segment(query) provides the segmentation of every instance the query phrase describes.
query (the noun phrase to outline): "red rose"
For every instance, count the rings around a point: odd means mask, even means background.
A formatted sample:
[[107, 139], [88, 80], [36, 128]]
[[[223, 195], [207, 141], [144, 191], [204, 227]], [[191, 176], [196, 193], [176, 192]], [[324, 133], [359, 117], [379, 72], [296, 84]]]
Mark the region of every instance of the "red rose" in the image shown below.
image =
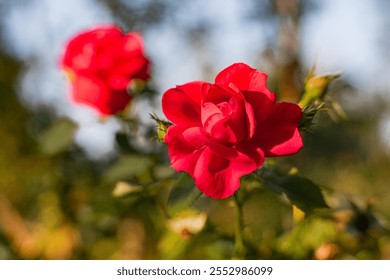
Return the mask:
[[134, 79], [138, 79], [145, 80], [149, 78], [148, 68], [149, 66], [149, 60], [144, 56], [143, 43], [141, 36], [136, 33], [123, 34], [121, 30], [115, 26], [101, 26], [90, 30], [80, 33], [68, 42], [60, 65], [69, 73], [72, 86], [72, 97], [75, 102], [86, 104], [96, 109], [103, 115], [110, 115], [124, 110], [131, 100], [131, 96], [127, 91], [129, 83]]
[[175, 124], [170, 126], [164, 139], [167, 144], [172, 167], [177, 171], [187, 171], [195, 180], [195, 185], [205, 194], [215, 199], [222, 199], [232, 195], [239, 188], [241, 177], [254, 171], [262, 165], [265, 157], [284, 156], [297, 153], [303, 145], [298, 129], [301, 118], [301, 108], [295, 104], [283, 102], [276, 104], [274, 93], [270, 92], [266, 85], [267, 75], [254, 69], [243, 63], [238, 63], [230, 66], [219, 73], [216, 78], [214, 84], [202, 82], [191, 82], [166, 91], [162, 98], [162, 109], [167, 118]]

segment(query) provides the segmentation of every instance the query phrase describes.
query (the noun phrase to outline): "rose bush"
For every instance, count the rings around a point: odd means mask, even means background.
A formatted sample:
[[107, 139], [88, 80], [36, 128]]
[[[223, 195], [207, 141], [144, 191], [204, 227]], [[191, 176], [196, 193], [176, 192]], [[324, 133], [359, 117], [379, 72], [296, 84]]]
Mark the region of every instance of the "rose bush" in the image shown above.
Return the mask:
[[286, 102], [276, 103], [274, 93], [270, 92], [266, 85], [267, 75], [254, 69], [243, 63], [237, 63], [226, 68], [217, 75], [214, 84], [203, 82], [192, 82], [167, 90], [162, 96], [162, 109], [167, 118], [174, 124], [168, 128], [164, 139], [168, 146], [168, 150], [172, 167], [177, 171], [185, 171], [194, 178], [196, 186], [205, 194], [215, 199], [222, 199], [232, 195], [239, 188], [241, 177], [254, 171], [262, 165], [265, 157], [285, 156], [297, 153], [302, 148], [303, 144], [298, 128], [302, 113], [300, 107], [295, 104]]
[[72, 86], [72, 97], [75, 102], [86, 104], [94, 108], [102, 115], [110, 115], [124, 110], [132, 98], [128, 91], [129, 83], [134, 79], [138, 79], [145, 80], [149, 78], [149, 62], [144, 53], [143, 41], [140, 35], [136, 33], [123, 34], [121, 30], [117, 27], [112, 25], [98, 27], [81, 33], [77, 35], [68, 42], [60, 65], [68, 72]]

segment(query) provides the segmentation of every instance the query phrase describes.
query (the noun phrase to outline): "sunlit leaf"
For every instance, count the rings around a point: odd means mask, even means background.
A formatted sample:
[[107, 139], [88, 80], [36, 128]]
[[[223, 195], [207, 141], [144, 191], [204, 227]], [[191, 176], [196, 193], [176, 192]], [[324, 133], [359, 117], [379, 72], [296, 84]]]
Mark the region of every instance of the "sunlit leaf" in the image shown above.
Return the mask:
[[137, 194], [143, 191], [144, 191], [145, 188], [141, 186], [128, 183], [127, 182], [119, 181], [116, 185], [112, 193], [114, 197], [126, 197], [133, 194]]
[[173, 231], [184, 236], [192, 234], [196, 234], [200, 232], [204, 228], [206, 221], [207, 217], [206, 213], [197, 211], [193, 209], [188, 209], [182, 212], [178, 215], [168, 221], [168, 228]]

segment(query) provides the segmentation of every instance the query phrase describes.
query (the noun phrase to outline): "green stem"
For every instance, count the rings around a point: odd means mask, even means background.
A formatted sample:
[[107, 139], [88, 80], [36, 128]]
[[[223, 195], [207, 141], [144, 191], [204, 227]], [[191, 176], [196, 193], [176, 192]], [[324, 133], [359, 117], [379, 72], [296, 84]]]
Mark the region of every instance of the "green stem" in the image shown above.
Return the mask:
[[237, 194], [236, 193], [233, 197], [235, 213], [235, 246], [234, 257], [240, 259], [244, 259], [246, 251], [246, 249], [243, 240], [243, 218], [242, 205], [239, 200], [237, 196]]

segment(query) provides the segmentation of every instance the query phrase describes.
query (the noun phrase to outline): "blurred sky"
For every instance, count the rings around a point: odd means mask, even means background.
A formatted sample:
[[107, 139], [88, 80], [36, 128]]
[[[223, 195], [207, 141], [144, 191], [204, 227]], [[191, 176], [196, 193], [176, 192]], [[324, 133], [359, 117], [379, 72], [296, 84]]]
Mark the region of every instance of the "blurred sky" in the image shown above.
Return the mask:
[[[70, 103], [67, 94], [68, 86], [63, 73], [58, 69], [58, 62], [66, 41], [76, 33], [97, 24], [118, 22], [101, 3], [93, 0], [56, 0], [0, 1], [0, 23], [2, 40], [10, 54], [14, 55], [25, 62], [25, 68], [18, 87], [20, 96], [26, 106], [33, 107], [40, 104], [53, 106], [60, 116], [67, 116], [78, 122], [80, 127], [76, 135], [76, 142], [84, 148], [92, 158], [104, 157], [112, 151], [114, 140], [114, 132], [120, 128], [114, 117], [103, 123], [99, 122], [96, 113], [87, 107], [79, 106]], [[171, 87], [194, 80], [204, 79], [202, 60], [213, 66], [213, 75], [232, 63], [241, 61], [253, 66], [258, 61], [259, 51], [267, 45], [270, 32], [275, 32], [268, 26], [247, 16], [256, 1], [231, 0], [198, 0], [177, 2], [166, 0], [174, 11], [162, 23], [143, 30], [147, 52], [153, 62], [154, 81], [161, 93]], [[363, 92], [382, 92], [389, 93], [390, 83], [390, 58], [387, 51], [383, 49], [383, 40], [389, 26], [386, 11], [389, 6], [385, 1], [363, 0], [320, 0], [314, 1], [319, 7], [302, 18], [301, 33], [302, 60], [307, 68], [317, 63], [318, 74], [341, 71], [346, 78]], [[195, 25], [201, 22], [210, 26], [202, 46], [194, 46], [182, 36], [180, 25]], [[126, 2], [130, 5], [141, 7], [152, 1], [133, 0]], [[161, 113], [160, 108], [150, 108], [148, 104], [140, 104], [147, 107], [141, 111]], [[384, 124], [384, 139], [390, 140], [390, 127]]]

